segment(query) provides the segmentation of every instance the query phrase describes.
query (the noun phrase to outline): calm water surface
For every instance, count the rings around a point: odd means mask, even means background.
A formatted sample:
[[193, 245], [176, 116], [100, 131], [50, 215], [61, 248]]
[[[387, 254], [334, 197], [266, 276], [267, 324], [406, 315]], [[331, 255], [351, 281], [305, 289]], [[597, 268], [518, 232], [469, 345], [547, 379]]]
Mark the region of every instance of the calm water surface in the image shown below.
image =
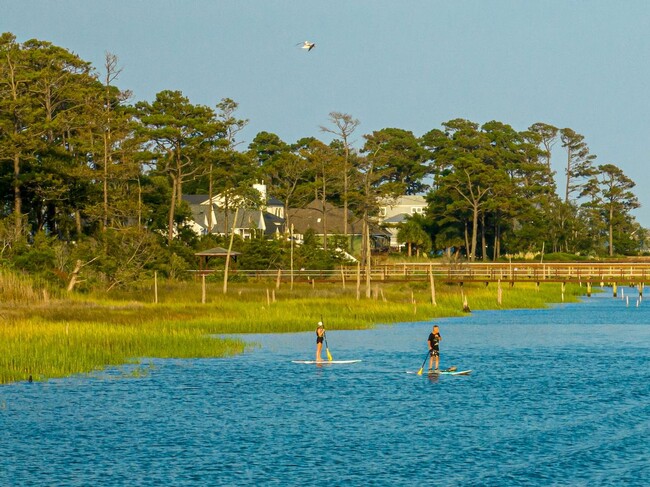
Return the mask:
[[609, 291], [578, 304], [562, 305], [546, 310], [476, 312], [466, 318], [440, 320], [442, 365], [474, 370], [471, 376], [431, 378], [404, 373], [418, 370], [425, 356], [431, 323], [409, 323], [363, 331], [331, 331], [327, 337], [334, 359], [363, 359], [362, 363], [326, 367], [292, 364], [291, 360], [313, 358], [314, 333], [248, 336], [261, 345], [240, 357], [218, 360], [156, 360], [147, 376], [127, 379], [118, 371], [32, 384], [23, 383], [0, 387], [0, 485], [198, 485], [314, 485], [345, 486], [452, 485], [465, 486], [552, 485], [650, 485], [650, 303], [613, 299]]

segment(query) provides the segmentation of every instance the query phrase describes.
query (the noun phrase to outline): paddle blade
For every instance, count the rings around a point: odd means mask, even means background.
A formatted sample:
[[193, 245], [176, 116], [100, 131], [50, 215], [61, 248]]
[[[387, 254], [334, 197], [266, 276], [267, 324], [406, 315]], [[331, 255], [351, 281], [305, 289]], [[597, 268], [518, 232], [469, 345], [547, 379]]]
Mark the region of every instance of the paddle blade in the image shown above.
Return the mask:
[[332, 361], [333, 359], [331, 354], [328, 348], [326, 348], [327, 358], [328, 356], [328, 361]]
[[422, 367], [418, 370], [417, 375], [422, 375], [423, 371], [423, 368], [425, 367]]

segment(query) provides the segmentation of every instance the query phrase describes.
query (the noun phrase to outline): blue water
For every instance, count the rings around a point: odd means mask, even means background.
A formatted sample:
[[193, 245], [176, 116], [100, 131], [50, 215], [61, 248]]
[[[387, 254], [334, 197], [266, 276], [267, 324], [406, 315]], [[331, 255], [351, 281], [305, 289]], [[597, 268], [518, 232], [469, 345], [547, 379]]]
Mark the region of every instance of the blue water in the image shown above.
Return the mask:
[[441, 365], [473, 369], [471, 376], [443, 376], [437, 379], [405, 373], [418, 370], [424, 358], [431, 323], [409, 323], [363, 331], [329, 331], [328, 344], [335, 359], [363, 359], [362, 363], [326, 367], [292, 364], [292, 360], [313, 358], [314, 333], [248, 336], [261, 345], [240, 357], [215, 360], [154, 360], [152, 369], [145, 377], [126, 377], [118, 370], [42, 383], [8, 385], [0, 388], [0, 485], [137, 485], [297, 485], [359, 486], [440, 485], [460, 486], [561, 485], [650, 485], [650, 303], [613, 299], [610, 291], [576, 304], [559, 305], [550, 309], [476, 312], [466, 318], [438, 320], [442, 332]]

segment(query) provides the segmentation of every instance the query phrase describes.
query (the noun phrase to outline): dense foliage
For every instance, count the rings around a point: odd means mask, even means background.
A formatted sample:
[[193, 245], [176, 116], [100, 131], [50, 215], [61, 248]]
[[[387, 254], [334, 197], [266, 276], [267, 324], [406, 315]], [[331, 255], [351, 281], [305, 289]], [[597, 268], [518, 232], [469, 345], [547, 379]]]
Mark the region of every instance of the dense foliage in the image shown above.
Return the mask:
[[[272, 133], [260, 132], [245, 148], [237, 136], [248, 121], [236, 117], [237, 102], [225, 97], [212, 107], [194, 104], [179, 91], [163, 90], [151, 101], [130, 101], [130, 93], [115, 86], [121, 72], [115, 55], [108, 54], [100, 71], [66, 49], [36, 39], [20, 43], [7, 32], [0, 37], [0, 254], [3, 263], [66, 284], [83, 270], [77, 289], [97, 285], [110, 289], [158, 271], [172, 277], [181, 277], [186, 270], [198, 268], [194, 252], [218, 245], [228, 246], [229, 235], [199, 237], [186, 227], [191, 215], [182, 194], [222, 195], [226, 209], [250, 194], [253, 182], [264, 180], [270, 194], [281, 200], [286, 209], [304, 206], [313, 199], [341, 207], [364, 222], [363, 241], [357, 252], [367, 264], [370, 251], [370, 229], [384, 200], [407, 194], [427, 194], [427, 214], [406, 223], [399, 234], [408, 251], [445, 253], [473, 260], [544, 251], [596, 256], [637, 253], [644, 245], [645, 232], [629, 213], [639, 206], [632, 181], [614, 164], [597, 165], [583, 137], [572, 129], [537, 123], [522, 132], [495, 120], [482, 125], [463, 119], [450, 120], [420, 136], [399, 128], [387, 128], [363, 135], [363, 146], [354, 149], [350, 142], [360, 122], [347, 114], [332, 112], [322, 131], [335, 137], [329, 145], [310, 135], [291, 144]], [[233, 249], [245, 252], [238, 265], [253, 268], [288, 268], [290, 239], [235, 241]], [[345, 247], [347, 239], [327, 235], [323, 242], [309, 241], [295, 249], [296, 267], [332, 267], [340, 260], [340, 254], [327, 247]], [[566, 160], [561, 198], [550, 160], [557, 153]]]

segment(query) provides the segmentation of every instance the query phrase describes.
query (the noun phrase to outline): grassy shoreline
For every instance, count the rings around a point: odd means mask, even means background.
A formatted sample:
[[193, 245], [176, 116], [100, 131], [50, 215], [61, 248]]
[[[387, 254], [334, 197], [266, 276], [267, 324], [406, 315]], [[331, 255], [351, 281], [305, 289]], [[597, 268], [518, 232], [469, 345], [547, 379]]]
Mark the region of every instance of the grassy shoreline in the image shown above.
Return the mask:
[[[231, 284], [227, 296], [215, 287], [210, 289], [205, 305], [201, 303], [201, 289], [198, 283], [167, 283], [159, 288], [159, 304], [152, 304], [153, 293], [149, 285], [128, 293], [114, 293], [110, 300], [102, 296], [75, 296], [67, 299], [49, 300], [36, 304], [15, 303], [0, 306], [0, 385], [29, 379], [44, 380], [100, 370], [108, 367], [140, 362], [141, 358], [195, 358], [226, 357], [241, 353], [249, 346], [245, 341], [227, 338], [215, 338], [210, 335], [311, 331], [322, 317], [328, 329], [365, 329], [376, 325], [462, 316], [463, 295], [472, 310], [528, 308], [540, 308], [563, 301], [560, 284], [518, 284], [513, 287], [502, 286], [502, 304], [497, 303], [497, 286], [436, 284], [436, 306], [432, 305], [430, 289], [423, 283], [384, 284], [374, 289], [373, 298], [356, 300], [356, 290], [332, 284], [322, 285], [315, 289], [308, 285], [297, 285], [292, 292], [285, 286], [277, 290], [271, 283]], [[576, 301], [586, 290], [574, 284], [565, 288], [564, 302]]]

